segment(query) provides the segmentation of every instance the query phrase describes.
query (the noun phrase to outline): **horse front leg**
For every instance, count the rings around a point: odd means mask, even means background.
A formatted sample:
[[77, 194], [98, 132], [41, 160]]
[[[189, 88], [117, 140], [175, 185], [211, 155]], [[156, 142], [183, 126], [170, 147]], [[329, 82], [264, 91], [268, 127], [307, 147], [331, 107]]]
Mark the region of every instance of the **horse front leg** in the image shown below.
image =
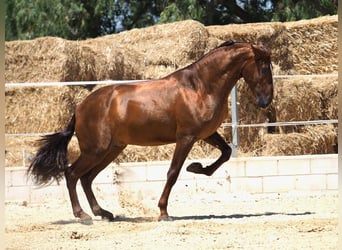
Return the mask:
[[177, 140], [175, 150], [173, 156], [170, 167], [167, 174], [167, 180], [163, 191], [159, 201], [158, 206], [160, 209], [160, 215], [159, 219], [162, 220], [168, 219], [169, 217], [167, 210], [168, 201], [171, 190], [173, 186], [176, 182], [183, 164], [195, 141], [194, 137], [187, 136], [179, 140]]
[[231, 154], [232, 150], [231, 148], [220, 135], [216, 132], [215, 133], [208, 137], [209, 138], [204, 139], [204, 141], [217, 148], [221, 150], [221, 156], [212, 164], [211, 165], [204, 168], [201, 163], [196, 162], [189, 165], [186, 170], [193, 173], [199, 174], [203, 174], [209, 176], [211, 176], [222, 164], [230, 159]]

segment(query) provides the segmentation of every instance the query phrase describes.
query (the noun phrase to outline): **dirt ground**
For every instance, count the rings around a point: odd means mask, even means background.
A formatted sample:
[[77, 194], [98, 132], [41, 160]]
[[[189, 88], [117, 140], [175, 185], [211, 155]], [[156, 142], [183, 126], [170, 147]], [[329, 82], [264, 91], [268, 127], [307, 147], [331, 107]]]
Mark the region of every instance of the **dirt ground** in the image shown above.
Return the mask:
[[[5, 231], [6, 249], [135, 249], [337, 249], [338, 228], [337, 230], [338, 218], [337, 210], [338, 196], [337, 190], [331, 192], [271, 194], [264, 195], [234, 194], [225, 195], [209, 194], [197, 194], [191, 197], [185, 194], [172, 194], [169, 203], [169, 212], [174, 220], [161, 222], [157, 221], [158, 212], [157, 200], [146, 198], [139, 202], [129, 202], [129, 196], [125, 202], [118, 202], [115, 206], [107, 207], [106, 201], [100, 201], [103, 207], [113, 211], [116, 216], [116, 222], [107, 222], [95, 217], [92, 225], [82, 225], [73, 217], [69, 203], [65, 201], [51, 201], [45, 204], [7, 203], [5, 207], [6, 225]], [[88, 206], [82, 202], [84, 209], [89, 212]]]

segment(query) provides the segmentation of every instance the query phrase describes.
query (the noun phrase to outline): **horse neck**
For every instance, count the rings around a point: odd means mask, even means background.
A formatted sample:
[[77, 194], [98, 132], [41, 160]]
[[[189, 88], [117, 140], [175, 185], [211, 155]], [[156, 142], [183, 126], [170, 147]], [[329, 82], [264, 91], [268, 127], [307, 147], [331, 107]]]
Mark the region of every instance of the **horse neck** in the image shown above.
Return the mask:
[[198, 62], [198, 63], [195, 67], [201, 81], [204, 90], [209, 94], [214, 94], [222, 96], [223, 93], [224, 98], [226, 98], [236, 83], [241, 77], [241, 72], [243, 67], [246, 62], [251, 56], [251, 51], [249, 47], [243, 46], [245, 47], [238, 47], [237, 49], [229, 48], [225, 48], [219, 49]]

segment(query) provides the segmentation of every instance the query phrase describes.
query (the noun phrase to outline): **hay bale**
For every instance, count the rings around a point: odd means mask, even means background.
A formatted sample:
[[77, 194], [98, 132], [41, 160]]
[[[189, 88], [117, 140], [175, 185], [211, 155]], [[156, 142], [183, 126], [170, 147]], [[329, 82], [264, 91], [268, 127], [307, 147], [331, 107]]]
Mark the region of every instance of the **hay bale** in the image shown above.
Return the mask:
[[88, 47], [82, 46], [80, 42], [76, 41], [77, 42], [69, 41], [68, 42], [64, 52], [67, 56], [66, 60], [63, 65], [64, 69], [63, 81], [93, 81], [97, 80], [96, 70], [95, 63], [97, 59], [97, 55], [90, 49]]
[[338, 68], [338, 45], [337, 41], [338, 31], [338, 24], [337, 15], [333, 16], [329, 16], [306, 20], [285, 23], [286, 28], [285, 35], [288, 41], [287, 45], [289, 48], [289, 57], [291, 58], [293, 65], [293, 71], [299, 74], [317, 74], [337, 72]]
[[[231, 39], [240, 42], [245, 42], [256, 43], [261, 42], [268, 47], [272, 47], [273, 40], [270, 40], [270, 38], [275, 37], [284, 30], [283, 24], [278, 22], [269, 22], [267, 23], [261, 23], [239, 24], [219, 25], [207, 26], [206, 28], [208, 31], [210, 38], [214, 37], [222, 41], [226, 41]], [[212, 44], [215, 45], [215, 43]]]
[[285, 155], [294, 155], [317, 154], [323, 154], [336, 153], [335, 148], [337, 141], [337, 132], [333, 125], [320, 125], [318, 126], [309, 126], [304, 128], [302, 133], [276, 134], [268, 134], [264, 135], [263, 139], [264, 143], [264, 147], [262, 155], [272, 156]]
[[131, 49], [126, 49], [117, 48], [108, 41], [69, 41], [59, 38], [45, 37], [27, 41], [22, 41], [6, 42], [5, 69], [5, 78], [6, 82], [35, 82], [68, 81], [89, 81], [115, 79], [138, 79], [142, 78], [144, 68], [138, 53]]
[[338, 119], [338, 80], [337, 76], [335, 77], [324, 78], [322, 79], [317, 79], [314, 83], [314, 89], [317, 89], [321, 96], [320, 104], [321, 104], [320, 108], [322, 113], [321, 119], [327, 120], [332, 119]]
[[94, 53], [82, 47], [79, 42], [72, 42], [59, 38], [47, 37], [26, 41], [20, 41], [6, 42], [5, 67], [5, 78], [6, 82], [35, 82], [68, 81], [96, 80], [94, 67], [95, 57]]
[[[254, 96], [246, 84], [242, 80], [238, 82], [238, 109], [239, 123], [244, 124], [272, 122], [303, 121], [326, 119], [337, 119], [337, 105], [338, 101], [337, 90], [337, 77], [329, 77], [325, 78], [300, 78], [278, 79], [275, 85], [275, 93], [273, 103], [266, 109], [261, 109], [257, 107]], [[239, 128], [240, 145], [239, 150], [244, 154], [249, 153], [249, 155], [258, 155], [262, 152], [263, 142], [263, 136], [272, 128], [260, 127], [255, 128]], [[303, 132], [304, 126], [284, 126], [280, 127], [276, 127], [273, 132], [284, 133]], [[231, 126], [224, 129], [224, 136], [227, 141], [232, 141]], [[227, 122], [231, 122], [230, 97], [227, 104], [229, 108]]]
[[187, 65], [202, 56], [205, 50], [208, 37], [208, 33], [205, 27], [201, 23], [191, 20], [183, 21], [166, 24], [157, 25], [140, 29], [134, 29], [129, 31], [125, 31], [116, 35], [115, 38], [116, 43], [123, 44], [128, 47], [133, 48], [143, 54], [144, 60], [146, 65], [160, 65], [171, 66], [178, 68]]
[[207, 26], [210, 37], [214, 37], [221, 40], [225, 40], [232, 39], [238, 41], [252, 42], [254, 43], [261, 42], [272, 50], [272, 60], [274, 65], [279, 65], [281, 73], [299, 74], [326, 73], [337, 72], [337, 36], [338, 32], [337, 27], [338, 24], [337, 15], [333, 16], [320, 17], [315, 19], [281, 23], [277, 22], [267, 23], [239, 24], [233, 24], [222, 26]]
[[66, 40], [59, 38], [45, 37], [32, 40], [5, 42], [5, 82], [30, 82], [53, 81], [64, 81], [65, 69], [64, 65], [67, 60], [68, 55], [65, 51], [68, 44]]
[[78, 102], [82, 99], [82, 96], [87, 95], [88, 91], [83, 88], [77, 87], [70, 88], [65, 86], [61, 87], [11, 88], [6, 88], [5, 95], [6, 110], [5, 111], [5, 133], [38, 133], [51, 132], [63, 129], [70, 119]]
[[116, 39], [117, 35], [109, 35], [103, 37], [81, 41], [83, 48], [90, 50], [95, 54], [95, 58], [94, 64], [96, 75], [96, 80], [109, 80], [107, 79], [123, 80], [142, 79], [144, 74], [145, 67], [143, 59], [142, 54], [132, 47], [128, 47], [122, 44], [118, 43]]
[[[275, 85], [275, 96], [272, 105], [274, 109], [274, 115], [277, 122], [296, 121], [304, 121], [326, 119], [337, 119], [337, 104], [338, 100], [337, 91], [337, 77], [315, 78], [305, 77], [307, 78], [300, 78], [278, 79]], [[295, 126], [291, 127], [287, 126], [288, 127], [280, 127], [280, 133], [300, 132], [301, 126]]]
[[[274, 100], [272, 104], [274, 107], [276, 113], [275, 116], [277, 122], [300, 121], [317, 120], [322, 117], [322, 111], [320, 108], [321, 95], [319, 91], [315, 88], [313, 83], [313, 79], [309, 78], [294, 78], [289, 79], [281, 79], [277, 80]], [[299, 127], [285, 127], [280, 129], [282, 133], [297, 132]]]

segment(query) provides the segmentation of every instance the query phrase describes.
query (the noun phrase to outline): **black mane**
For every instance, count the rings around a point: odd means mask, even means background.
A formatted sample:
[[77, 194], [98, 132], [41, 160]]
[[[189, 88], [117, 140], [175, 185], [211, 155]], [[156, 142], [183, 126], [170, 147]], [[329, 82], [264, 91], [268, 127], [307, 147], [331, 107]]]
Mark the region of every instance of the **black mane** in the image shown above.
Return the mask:
[[217, 48], [228, 46], [230, 46], [236, 43], [232, 40], [229, 40], [224, 42], [223, 43], [216, 47]]
[[229, 40], [224, 42], [223, 43], [209, 51], [209, 52], [201, 56], [200, 58], [188, 65], [183, 68], [181, 68], [174, 72], [166, 76], [165, 77], [165, 78], [172, 74], [177, 73], [175, 72], [181, 71], [185, 69], [187, 69], [191, 67], [196, 64], [204, 58], [210, 55], [216, 51], [218, 49], [224, 47], [231, 46], [239, 42], [234, 42], [233, 40]]

